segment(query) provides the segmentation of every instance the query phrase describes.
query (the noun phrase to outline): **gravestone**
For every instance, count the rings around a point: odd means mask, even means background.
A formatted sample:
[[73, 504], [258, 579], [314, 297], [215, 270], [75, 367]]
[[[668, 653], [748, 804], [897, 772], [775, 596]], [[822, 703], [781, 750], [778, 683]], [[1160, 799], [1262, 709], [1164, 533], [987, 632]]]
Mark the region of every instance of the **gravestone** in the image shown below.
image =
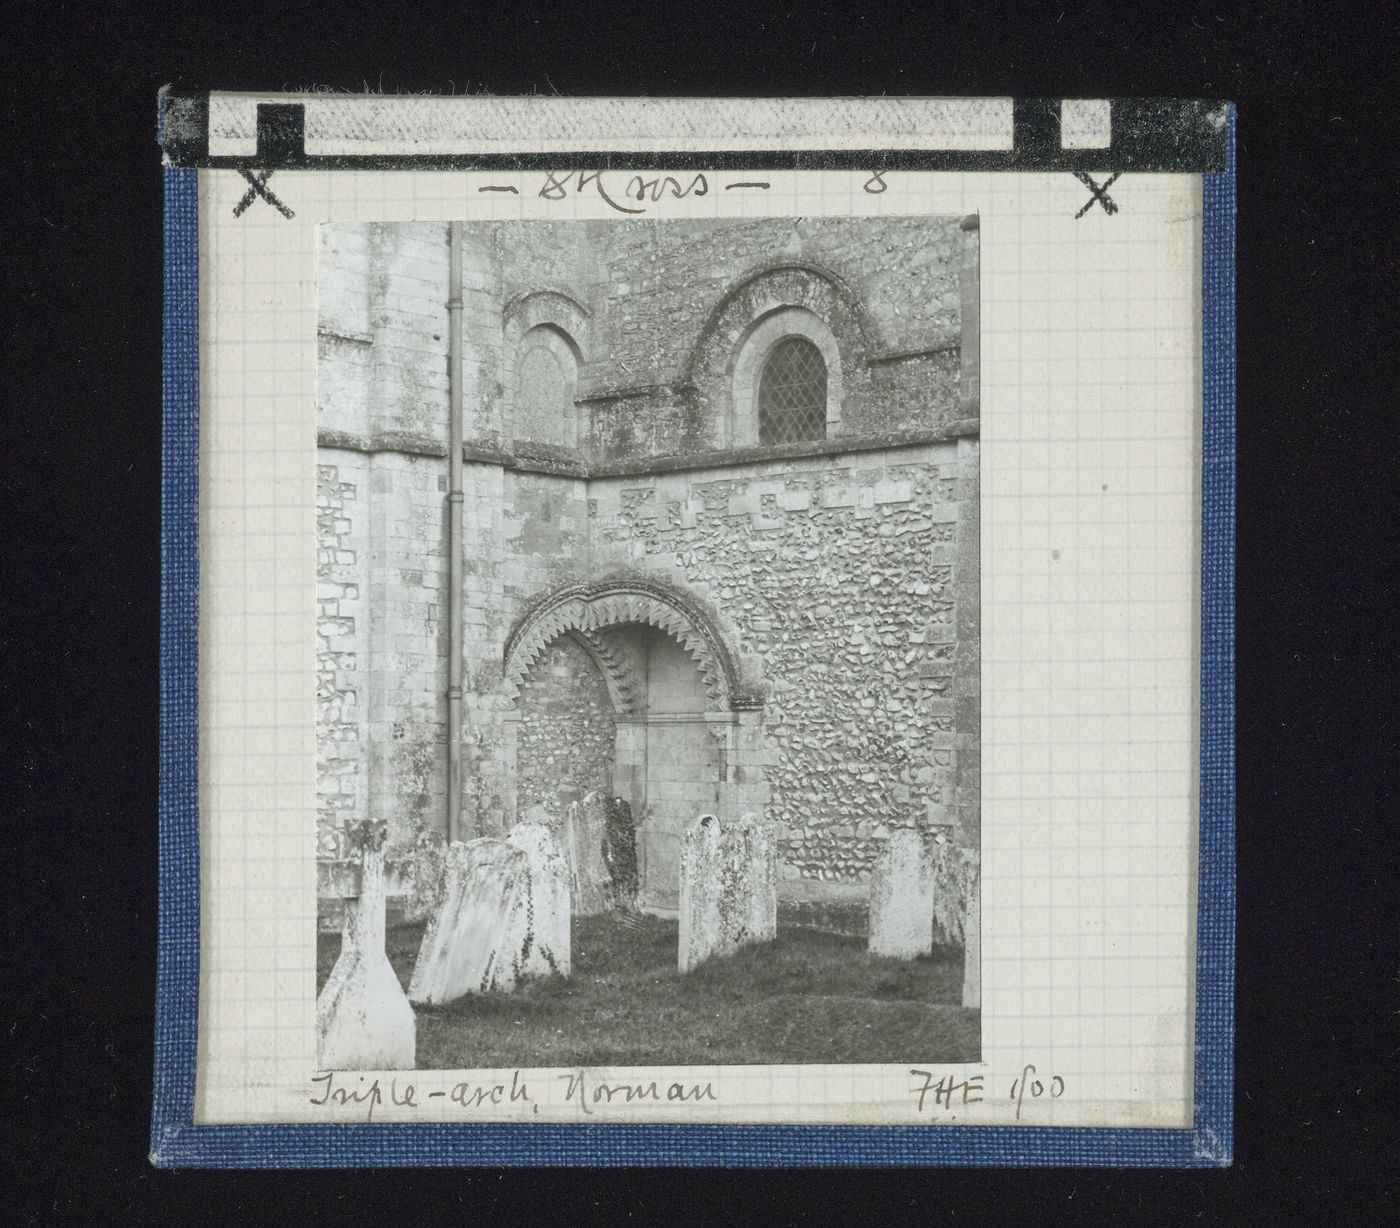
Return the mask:
[[977, 874], [976, 851], [948, 843], [941, 843], [936, 848], [934, 866], [933, 940], [935, 944], [962, 947], [965, 942], [965, 919], [968, 913], [970, 881]]
[[756, 815], [748, 814], [729, 824], [712, 815], [703, 815], [685, 832], [680, 859], [680, 908], [678, 968], [683, 974], [712, 956], [731, 953], [746, 945], [770, 941], [776, 938], [777, 903], [776, 898], [777, 868], [776, 843], [772, 826]]
[[347, 900], [341, 950], [332, 973], [317, 999], [316, 1016], [319, 1068], [323, 1070], [388, 1070], [411, 1069], [415, 1066], [416, 1026], [413, 1010], [385, 953], [386, 894], [384, 868], [384, 824], [357, 824], [351, 845], [360, 853], [360, 880], [357, 897]]
[[640, 874], [639, 905], [642, 910], [675, 917], [679, 906], [679, 879], [680, 855], [684, 832], [677, 830], [673, 820], [649, 813], [636, 830]]
[[626, 912], [636, 911], [639, 886], [636, 831], [630, 805], [625, 799], [618, 797], [606, 798], [604, 807], [606, 823], [603, 851], [611, 882], [611, 899], [613, 908]]
[[962, 1001], [963, 1007], [980, 1009], [981, 986], [980, 931], [980, 867], [969, 858], [969, 874], [967, 879], [966, 908], [964, 920], [964, 971]]
[[878, 852], [871, 882], [868, 949], [872, 955], [908, 959], [931, 954], [934, 907], [936, 845], [932, 834], [907, 828], [893, 830]]
[[592, 791], [568, 806], [563, 826], [563, 846], [572, 871], [573, 914], [581, 917], [594, 916], [607, 911], [611, 904], [612, 884], [604, 854], [607, 825], [606, 799], [600, 791]]
[[528, 861], [530, 906], [527, 922], [531, 940], [527, 941], [522, 963], [521, 977], [549, 976], [553, 974], [568, 976], [571, 971], [571, 913], [569, 868], [552, 830], [539, 822], [524, 822], [516, 825], [509, 834], [509, 843], [523, 850]]
[[451, 844], [447, 850], [442, 902], [426, 928], [409, 987], [409, 1000], [415, 1004], [444, 1004], [468, 994], [512, 990], [522, 977], [533, 936], [531, 929], [531, 873], [526, 850], [505, 840], [480, 838]]

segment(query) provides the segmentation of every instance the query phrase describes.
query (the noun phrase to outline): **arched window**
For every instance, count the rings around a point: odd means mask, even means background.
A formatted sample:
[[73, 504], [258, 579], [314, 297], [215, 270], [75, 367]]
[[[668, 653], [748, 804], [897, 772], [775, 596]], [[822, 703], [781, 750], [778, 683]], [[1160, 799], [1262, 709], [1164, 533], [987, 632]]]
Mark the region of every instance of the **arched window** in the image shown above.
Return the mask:
[[759, 443], [769, 445], [823, 439], [826, 434], [828, 398], [826, 361], [817, 346], [804, 336], [786, 336], [774, 346], [764, 363], [759, 384]]

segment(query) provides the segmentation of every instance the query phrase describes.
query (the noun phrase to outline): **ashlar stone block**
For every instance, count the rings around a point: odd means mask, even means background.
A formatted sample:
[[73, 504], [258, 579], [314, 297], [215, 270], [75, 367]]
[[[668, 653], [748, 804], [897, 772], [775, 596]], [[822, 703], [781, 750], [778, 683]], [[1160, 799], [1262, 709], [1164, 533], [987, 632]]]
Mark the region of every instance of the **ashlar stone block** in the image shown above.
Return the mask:
[[385, 953], [386, 896], [382, 836], [378, 846], [363, 849], [359, 895], [347, 902], [341, 953], [317, 1001], [316, 1018], [319, 1067], [324, 1070], [407, 1070], [415, 1067], [416, 1025], [412, 1008]]
[[712, 956], [731, 953], [746, 945], [771, 941], [776, 938], [777, 843], [773, 826], [755, 814], [746, 814], [735, 821], [723, 824], [715, 815], [703, 815], [684, 834], [680, 863], [678, 968], [683, 974]]
[[529, 950], [533, 945], [530, 860], [524, 849], [503, 839], [482, 838], [450, 844], [446, 853], [442, 902], [426, 929], [408, 991], [412, 1004], [445, 1004], [468, 994], [513, 990], [525, 974]]
[[877, 854], [871, 885], [869, 912], [869, 951], [873, 955], [902, 959], [911, 959], [931, 953], [935, 887], [935, 866], [937, 847], [931, 833], [901, 827], [891, 832]]

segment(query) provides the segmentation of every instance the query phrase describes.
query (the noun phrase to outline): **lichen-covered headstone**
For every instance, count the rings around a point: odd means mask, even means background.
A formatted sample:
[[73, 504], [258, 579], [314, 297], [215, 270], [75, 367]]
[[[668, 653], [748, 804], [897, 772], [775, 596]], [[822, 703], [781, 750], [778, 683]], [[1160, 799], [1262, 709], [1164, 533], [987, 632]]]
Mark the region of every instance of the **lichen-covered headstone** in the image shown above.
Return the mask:
[[362, 823], [352, 842], [359, 853], [361, 862], [359, 896], [348, 901], [340, 955], [317, 1001], [316, 1020], [320, 1070], [387, 1070], [412, 1069], [415, 1065], [416, 1028], [415, 1015], [385, 952], [386, 892], [384, 874], [384, 825]]
[[442, 901], [426, 929], [409, 986], [409, 1000], [416, 1004], [444, 1004], [468, 994], [512, 990], [523, 976], [533, 936], [531, 929], [531, 876], [527, 851], [513, 843], [493, 838], [480, 838], [448, 846]]
[[932, 834], [908, 828], [893, 830], [878, 852], [871, 882], [869, 913], [869, 950], [872, 955], [909, 959], [931, 953], [934, 906], [936, 845]]
[[557, 975], [569, 976], [571, 969], [571, 912], [569, 868], [552, 830], [539, 822], [518, 823], [510, 832], [509, 843], [523, 850], [527, 858], [530, 877], [529, 892], [530, 905], [528, 918], [529, 936], [523, 956], [521, 976], [526, 977]]
[[746, 945], [774, 940], [777, 928], [777, 853], [773, 827], [754, 814], [746, 814], [736, 821], [724, 824], [714, 815], [702, 815], [684, 836], [680, 861], [680, 907], [678, 968], [683, 974], [709, 957], [731, 953]]
[[604, 855], [604, 847], [607, 826], [606, 797], [598, 791], [591, 791], [580, 800], [569, 805], [563, 825], [564, 851], [572, 870], [573, 914], [581, 917], [594, 916], [607, 911], [611, 905], [612, 883]]
[[934, 867], [933, 939], [936, 945], [963, 946], [965, 942], [965, 920], [968, 914], [970, 883], [977, 873], [977, 851], [950, 843], [941, 843], [936, 847]]
[[967, 880], [967, 900], [964, 921], [964, 972], [962, 1001], [963, 1007], [980, 1009], [981, 988], [980, 929], [980, 866], [968, 858], [969, 874]]
[[633, 911], [637, 908], [638, 881], [637, 838], [630, 805], [623, 797], [605, 798], [606, 826], [603, 853], [610, 874], [613, 908], [627, 912]]

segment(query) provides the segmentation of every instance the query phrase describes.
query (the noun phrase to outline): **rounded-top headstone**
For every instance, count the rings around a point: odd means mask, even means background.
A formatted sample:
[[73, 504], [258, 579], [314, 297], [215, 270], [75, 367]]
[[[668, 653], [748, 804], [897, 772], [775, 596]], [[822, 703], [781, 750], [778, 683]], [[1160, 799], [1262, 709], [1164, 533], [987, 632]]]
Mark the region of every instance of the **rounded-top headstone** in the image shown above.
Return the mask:
[[910, 959], [931, 953], [935, 886], [935, 844], [932, 834], [911, 828], [899, 828], [890, 833], [877, 854], [871, 885], [868, 946], [871, 954], [902, 959]]

